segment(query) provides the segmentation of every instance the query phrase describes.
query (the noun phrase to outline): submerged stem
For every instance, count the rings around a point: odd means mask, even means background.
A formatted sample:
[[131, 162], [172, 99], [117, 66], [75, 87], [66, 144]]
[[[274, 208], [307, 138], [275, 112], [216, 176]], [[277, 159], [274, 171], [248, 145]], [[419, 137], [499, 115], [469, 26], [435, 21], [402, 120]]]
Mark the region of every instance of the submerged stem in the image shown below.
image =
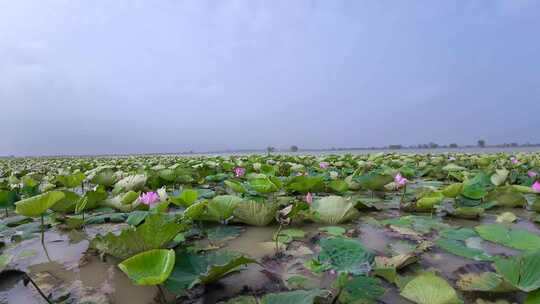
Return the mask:
[[25, 278], [31, 283], [41, 296], [43, 299], [47, 301], [47, 303], [52, 304], [54, 303], [43, 293], [43, 292], [31, 278], [28, 274], [25, 273]]

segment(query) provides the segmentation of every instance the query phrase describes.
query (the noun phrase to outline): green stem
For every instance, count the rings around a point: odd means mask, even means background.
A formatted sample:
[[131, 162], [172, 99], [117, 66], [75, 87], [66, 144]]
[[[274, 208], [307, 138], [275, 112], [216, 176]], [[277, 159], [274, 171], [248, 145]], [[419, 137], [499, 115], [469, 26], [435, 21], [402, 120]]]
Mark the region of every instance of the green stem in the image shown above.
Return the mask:
[[43, 245], [44, 243], [44, 233], [45, 229], [44, 220], [44, 216], [42, 213], [41, 218], [41, 241]]
[[275, 243], [276, 255], [278, 254], [280, 250], [279, 249], [279, 236], [283, 226], [282, 225], [280, 222], [278, 230], [275, 236]]
[[5, 214], [6, 218], [9, 217], [8, 209], [6, 206], [5, 210]]

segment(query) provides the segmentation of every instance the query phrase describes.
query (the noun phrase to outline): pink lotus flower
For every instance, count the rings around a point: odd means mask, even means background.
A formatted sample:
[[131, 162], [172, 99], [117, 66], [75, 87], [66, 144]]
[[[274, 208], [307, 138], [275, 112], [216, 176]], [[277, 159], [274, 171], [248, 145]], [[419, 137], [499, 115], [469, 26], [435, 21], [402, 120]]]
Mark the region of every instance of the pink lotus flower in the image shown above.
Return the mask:
[[540, 182], [536, 181], [535, 182], [531, 187], [534, 192], [539, 193], [540, 193]]
[[534, 178], [539, 175], [538, 174], [538, 173], [534, 171], [528, 171], [528, 173], [527, 173], [529, 177]]
[[235, 177], [239, 178], [237, 177], [243, 177], [245, 174], [245, 170], [246, 172], [245, 168], [239, 167], [237, 167], [234, 169]]
[[308, 192], [305, 197], [305, 201], [309, 204], [311, 204], [313, 201], [313, 197], [311, 193], [309, 192]]
[[395, 184], [399, 187], [403, 186], [407, 184], [408, 180], [405, 178], [399, 173], [395, 176], [394, 180]]
[[320, 162], [319, 165], [320, 168], [323, 169], [327, 169], [329, 167], [329, 163], [327, 162]]
[[511, 157], [510, 160], [512, 163], [513, 164], [518, 164], [519, 162], [517, 158], [515, 157]]
[[149, 206], [156, 203], [160, 201], [160, 199], [159, 195], [155, 192], [146, 192], [139, 197], [139, 200], [140, 202]]

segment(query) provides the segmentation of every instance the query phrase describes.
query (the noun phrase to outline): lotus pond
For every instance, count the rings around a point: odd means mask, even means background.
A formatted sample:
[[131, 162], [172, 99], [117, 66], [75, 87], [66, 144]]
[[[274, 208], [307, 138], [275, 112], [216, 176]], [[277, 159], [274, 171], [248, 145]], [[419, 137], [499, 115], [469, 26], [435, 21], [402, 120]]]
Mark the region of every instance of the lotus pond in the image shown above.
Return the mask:
[[463, 153], [421, 154], [378, 153], [366, 155], [337, 155], [160, 156], [29, 158], [0, 159], [0, 303], [212, 303], [247, 304], [296, 303], [411, 303], [434, 304], [475, 303], [540, 303], [540, 213], [540, 153], [467, 154]]

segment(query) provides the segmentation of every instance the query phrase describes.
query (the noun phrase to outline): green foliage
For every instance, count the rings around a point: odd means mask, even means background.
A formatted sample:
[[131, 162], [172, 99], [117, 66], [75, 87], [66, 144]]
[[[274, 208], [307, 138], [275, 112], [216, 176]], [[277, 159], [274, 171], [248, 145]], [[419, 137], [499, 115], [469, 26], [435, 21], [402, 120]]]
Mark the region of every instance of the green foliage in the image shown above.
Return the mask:
[[121, 262], [118, 266], [136, 285], [157, 285], [163, 283], [170, 275], [173, 269], [175, 262], [175, 254], [174, 250], [158, 249], [154, 249], [137, 254]]

